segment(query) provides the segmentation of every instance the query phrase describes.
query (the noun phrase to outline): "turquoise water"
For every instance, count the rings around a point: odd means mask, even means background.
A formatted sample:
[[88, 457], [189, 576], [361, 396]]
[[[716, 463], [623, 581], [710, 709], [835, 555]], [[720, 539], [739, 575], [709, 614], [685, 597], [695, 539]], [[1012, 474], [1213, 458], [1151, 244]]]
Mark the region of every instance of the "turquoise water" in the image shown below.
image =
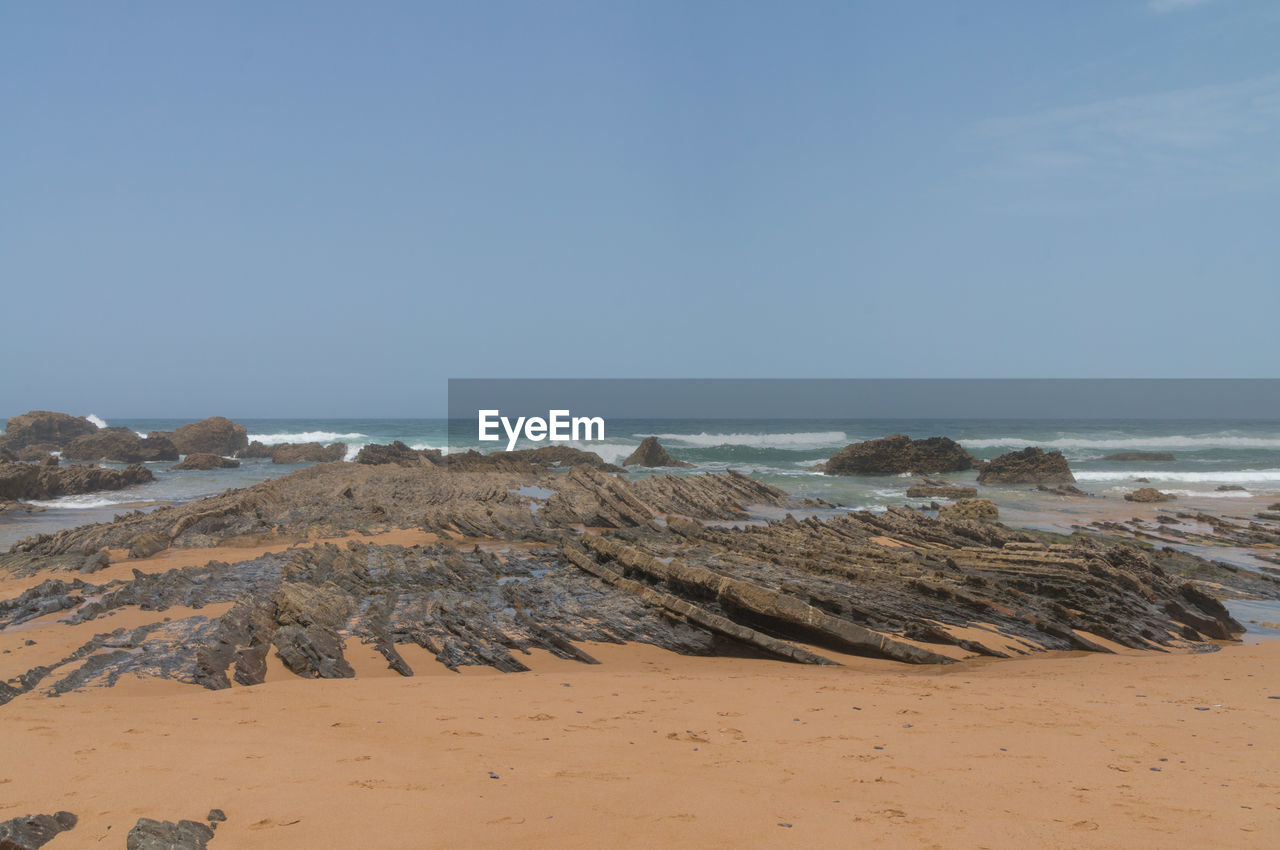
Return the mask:
[[[695, 464], [677, 475], [734, 468], [801, 496], [819, 497], [848, 507], [876, 509], [905, 502], [909, 478], [844, 478], [824, 476], [810, 469], [849, 443], [902, 432], [913, 437], [950, 436], [981, 458], [1032, 445], [1063, 450], [1083, 490], [1116, 497], [1149, 479], [1151, 485], [1181, 495], [1230, 500], [1258, 494], [1280, 494], [1280, 423], [1236, 420], [1117, 421], [935, 420], [609, 420], [604, 441], [575, 444], [619, 464], [646, 435], [657, 435], [672, 456]], [[189, 500], [285, 474], [298, 467], [245, 459], [239, 469], [183, 472], [171, 471], [172, 463], [150, 463], [158, 481], [123, 491], [76, 496], [42, 503], [46, 512], [0, 520], [0, 547], [33, 532], [110, 519], [128, 503]], [[438, 419], [241, 419], [251, 438], [270, 444], [288, 442], [347, 442], [351, 458], [362, 445], [399, 440], [417, 449], [494, 451], [500, 444], [478, 442], [475, 422]], [[1110, 462], [1101, 459], [1109, 453], [1134, 450], [1172, 452], [1177, 460], [1167, 463]], [[105, 423], [145, 432], [157, 429], [170, 430], [190, 420], [126, 418]], [[946, 476], [958, 481], [972, 481], [974, 472]], [[1218, 491], [1224, 485], [1244, 487], [1244, 491]], [[521, 442], [520, 448], [546, 444]]]

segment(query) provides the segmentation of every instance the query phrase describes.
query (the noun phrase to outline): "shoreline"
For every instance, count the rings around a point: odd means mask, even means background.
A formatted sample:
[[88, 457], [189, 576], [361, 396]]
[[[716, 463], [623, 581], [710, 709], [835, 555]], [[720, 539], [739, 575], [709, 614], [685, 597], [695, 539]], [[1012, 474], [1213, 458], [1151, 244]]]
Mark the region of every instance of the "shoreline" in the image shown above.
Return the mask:
[[355, 680], [287, 681], [209, 692], [155, 679], [65, 695], [56, 701], [24, 696], [0, 713], [0, 817], [63, 809], [79, 814], [76, 830], [49, 843], [49, 850], [123, 835], [138, 817], [199, 819], [212, 807], [228, 813], [217, 840], [229, 846], [356, 846], [376, 833], [380, 847], [511, 846], [599, 846], [601, 818], [625, 826], [609, 840], [622, 846], [848, 846], [849, 842], [926, 846], [1166, 846], [1174, 840], [1260, 848], [1273, 842], [1280, 774], [1271, 746], [1280, 734], [1279, 643], [1200, 653], [1062, 653], [919, 669], [856, 657], [840, 668], [808, 667], [763, 659], [687, 657], [646, 646], [588, 645], [602, 663], [590, 667], [538, 653], [527, 673], [504, 676], [490, 670], [402, 679], [392, 674]]

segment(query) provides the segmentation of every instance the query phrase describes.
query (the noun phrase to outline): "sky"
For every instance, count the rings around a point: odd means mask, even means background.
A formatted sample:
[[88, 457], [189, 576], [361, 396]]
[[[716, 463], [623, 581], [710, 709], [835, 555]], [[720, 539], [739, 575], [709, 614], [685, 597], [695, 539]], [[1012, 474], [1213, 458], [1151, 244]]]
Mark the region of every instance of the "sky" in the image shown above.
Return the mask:
[[0, 13], [0, 416], [40, 407], [110, 416], [439, 416], [450, 377], [1279, 377], [1280, 351], [1280, 8], [1271, 0], [1075, 0], [1069, 2], [496, 2], [7, 3]]

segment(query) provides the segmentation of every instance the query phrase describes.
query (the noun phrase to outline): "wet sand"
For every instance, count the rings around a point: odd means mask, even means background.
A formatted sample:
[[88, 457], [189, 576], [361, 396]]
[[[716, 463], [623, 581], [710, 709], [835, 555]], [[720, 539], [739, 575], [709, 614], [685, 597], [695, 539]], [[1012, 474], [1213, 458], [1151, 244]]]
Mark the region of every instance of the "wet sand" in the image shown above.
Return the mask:
[[355, 680], [303, 681], [273, 669], [265, 685], [214, 692], [166, 681], [131, 681], [52, 699], [32, 693], [0, 710], [0, 818], [64, 809], [80, 815], [80, 826], [49, 843], [48, 849], [118, 845], [138, 817], [200, 819], [214, 806], [228, 813], [211, 847], [543, 847], [660, 846], [1161, 847], [1176, 844], [1269, 848], [1280, 839], [1280, 698], [1280, 642], [1202, 654], [1055, 654], [924, 669], [849, 657], [842, 668], [816, 668], [748, 658], [689, 658], [642, 646], [587, 646], [599, 667], [535, 656], [530, 674], [450, 673], [426, 657], [409, 659], [425, 675], [405, 680], [354, 651]]

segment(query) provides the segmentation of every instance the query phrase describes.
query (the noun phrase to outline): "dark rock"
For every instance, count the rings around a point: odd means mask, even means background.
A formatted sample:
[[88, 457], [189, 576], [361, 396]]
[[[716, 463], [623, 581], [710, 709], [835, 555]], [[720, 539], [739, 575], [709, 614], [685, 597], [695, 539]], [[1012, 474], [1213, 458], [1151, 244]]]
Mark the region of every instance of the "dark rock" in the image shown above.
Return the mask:
[[646, 467], [691, 467], [691, 463], [672, 459], [654, 435], [645, 438], [637, 448], [623, 462], [624, 466], [636, 465]]
[[48, 443], [62, 448], [79, 436], [92, 433], [99, 429], [85, 417], [74, 417], [64, 413], [36, 410], [21, 415], [8, 418], [5, 432], [0, 438], [9, 449], [15, 452], [31, 444]]
[[1075, 479], [1065, 458], [1060, 451], [1046, 452], [1037, 447], [1028, 447], [1023, 450], [1007, 453], [989, 461], [979, 473], [979, 484], [1075, 484]]
[[0, 462], [0, 499], [48, 499], [103, 490], [116, 490], [133, 485], [153, 481], [155, 477], [145, 467], [134, 465], [122, 470], [80, 465], [59, 466], [57, 458], [50, 456], [39, 465]]
[[126, 850], [205, 850], [214, 836], [213, 830], [206, 824], [190, 820], [181, 820], [177, 822], [159, 821], [148, 818], [140, 818], [127, 835]]
[[1172, 453], [1166, 452], [1131, 451], [1110, 454], [1101, 459], [1107, 461], [1130, 462], [1167, 462], [1174, 461], [1175, 457]]
[[80, 568], [81, 573], [93, 573], [105, 568], [110, 564], [109, 550], [103, 547], [96, 552], [85, 557]]
[[944, 506], [939, 509], [939, 518], [952, 519], [997, 519], [999, 514], [997, 506], [989, 499], [981, 498], [962, 498], [952, 504]]
[[105, 428], [76, 438], [62, 452], [63, 457], [72, 460], [93, 461], [108, 460], [126, 463], [177, 460], [179, 453], [169, 438], [159, 433], [143, 438], [129, 428]]
[[1219, 485], [1214, 489], [1218, 492], [1225, 492], [1246, 491], [1245, 487], [1237, 485]]
[[849, 445], [830, 458], [823, 469], [827, 475], [882, 475], [946, 473], [967, 470], [973, 467], [973, 457], [957, 443], [947, 437], [937, 437], [915, 440], [903, 435], [894, 435], [889, 437]]
[[240, 466], [240, 461], [235, 459], [223, 457], [216, 454], [206, 453], [194, 453], [186, 456], [181, 462], [169, 468], [173, 470], [209, 470], [223, 468], [235, 468]]
[[1146, 487], [1125, 494], [1124, 499], [1131, 502], [1149, 503], [1156, 502], [1166, 502], [1176, 500], [1176, 495], [1162, 492], [1154, 488]]
[[210, 810], [206, 818], [207, 821], [211, 823], [218, 823], [227, 821], [227, 817], [224, 811], [218, 808], [215, 808]]
[[340, 461], [345, 457], [347, 450], [347, 443], [335, 443], [325, 446], [317, 442], [298, 444], [282, 444], [273, 447], [270, 455], [274, 464], [288, 464], [305, 462], [320, 463]]
[[75, 814], [63, 810], [54, 815], [40, 814], [26, 816], [0, 822], [0, 850], [37, 850], [62, 832], [71, 830], [77, 825], [78, 819]]
[[211, 417], [206, 419], [179, 427], [169, 436], [173, 444], [181, 455], [188, 455], [196, 453], [206, 453], [229, 456], [248, 447], [247, 432], [245, 428], [223, 417]]
[[1036, 489], [1041, 492], [1045, 492], [1063, 496], [1082, 496], [1087, 497], [1091, 495], [1071, 484], [1065, 484], [1052, 487], [1048, 487], [1044, 485], [1038, 485]]

